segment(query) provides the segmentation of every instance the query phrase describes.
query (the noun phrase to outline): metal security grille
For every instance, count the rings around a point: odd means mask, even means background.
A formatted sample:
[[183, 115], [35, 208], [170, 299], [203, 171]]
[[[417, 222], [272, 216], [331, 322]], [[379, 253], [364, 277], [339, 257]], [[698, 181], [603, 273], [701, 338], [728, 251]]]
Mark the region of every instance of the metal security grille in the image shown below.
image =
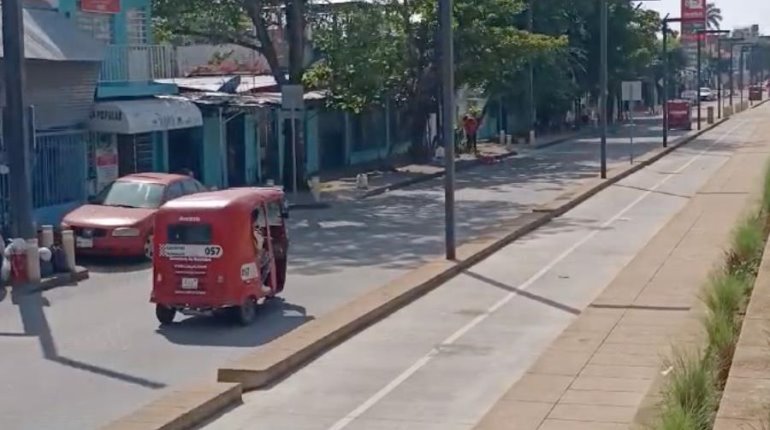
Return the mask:
[[[87, 131], [74, 130], [68, 131], [37, 133], [31, 153], [31, 170], [33, 207], [38, 208], [73, 202], [85, 201], [86, 195], [85, 179], [86, 175], [86, 148], [88, 136]], [[9, 224], [9, 175], [3, 171], [0, 175], [0, 228], [5, 232]], [[4, 148], [0, 153], [0, 158], [5, 159], [5, 153]]]
[[118, 157], [119, 177], [133, 173], [137, 173], [153, 171], [154, 160], [153, 155], [153, 142], [151, 133], [145, 133], [133, 135], [118, 135], [117, 141], [118, 149]]
[[[77, 24], [80, 29], [88, 33], [96, 39], [108, 43], [114, 43], [114, 16], [111, 14], [107, 14], [79, 11], [77, 13]], [[80, 8], [80, 2], [78, 2], [78, 8]]]
[[32, 155], [32, 172], [33, 206], [37, 208], [67, 203], [75, 201], [83, 201], [86, 197], [86, 188], [87, 159], [86, 151], [89, 134], [85, 131], [67, 131], [65, 132], [54, 132], [38, 133]]
[[147, 24], [148, 18], [145, 9], [141, 8], [131, 8], [126, 11], [127, 31], [127, 45], [144, 45], [148, 44], [148, 33]]

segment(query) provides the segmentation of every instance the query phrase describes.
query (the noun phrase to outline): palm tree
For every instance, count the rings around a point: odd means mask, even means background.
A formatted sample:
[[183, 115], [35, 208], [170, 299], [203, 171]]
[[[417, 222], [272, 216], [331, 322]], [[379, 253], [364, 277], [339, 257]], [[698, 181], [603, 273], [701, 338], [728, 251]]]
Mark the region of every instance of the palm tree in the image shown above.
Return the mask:
[[715, 30], [719, 30], [721, 27], [721, 23], [723, 19], [721, 9], [714, 4], [716, 3], [710, 2], [706, 6], [706, 22], [709, 29]]

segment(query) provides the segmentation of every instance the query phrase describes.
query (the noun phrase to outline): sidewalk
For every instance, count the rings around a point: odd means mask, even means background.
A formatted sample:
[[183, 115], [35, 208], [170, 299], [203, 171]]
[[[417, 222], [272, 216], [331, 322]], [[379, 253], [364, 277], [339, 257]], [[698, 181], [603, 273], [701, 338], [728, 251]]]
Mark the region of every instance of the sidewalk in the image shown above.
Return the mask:
[[767, 156], [770, 152], [770, 126], [761, 122], [759, 115], [750, 113], [733, 121], [745, 121], [746, 127], [755, 127], [749, 138], [706, 185], [644, 248], [621, 272], [608, 287], [538, 359], [525, 375], [512, 386], [475, 428], [479, 430], [506, 430], [641, 429], [650, 424], [656, 411], [662, 367], [672, 345], [682, 346], [693, 345], [701, 337], [699, 320], [701, 309], [698, 294], [712, 268], [721, 261], [732, 230], [739, 219], [759, 195]]
[[[357, 189], [356, 176], [347, 176], [335, 179], [323, 180], [322, 185], [322, 194], [321, 201], [327, 203], [360, 199], [384, 193], [388, 191], [402, 188], [442, 176], [445, 170], [439, 161], [426, 164], [408, 164], [389, 171], [375, 170], [364, 172], [368, 178], [368, 188], [364, 190]], [[532, 146], [524, 144], [513, 144], [509, 146], [489, 141], [478, 143], [479, 155], [463, 153], [456, 160], [456, 170], [460, 171], [513, 156], [523, 149], [540, 149], [567, 141], [581, 136], [594, 135], [598, 133], [593, 127], [588, 127], [581, 130], [544, 135], [537, 138], [536, 144]], [[308, 193], [303, 193], [293, 203], [303, 206], [311, 205], [313, 201], [312, 196]]]

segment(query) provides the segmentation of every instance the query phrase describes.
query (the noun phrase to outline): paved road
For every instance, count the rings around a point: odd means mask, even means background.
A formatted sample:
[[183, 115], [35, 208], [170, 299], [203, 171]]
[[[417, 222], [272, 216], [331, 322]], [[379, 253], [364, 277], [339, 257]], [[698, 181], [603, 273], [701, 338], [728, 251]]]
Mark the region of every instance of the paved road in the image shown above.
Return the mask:
[[203, 427], [208, 430], [469, 430], [551, 342], [589, 304], [668, 220], [672, 218], [716, 171], [770, 113], [770, 108], [764, 108], [718, 127], [699, 140], [613, 186], [543, 228], [510, 245], [423, 298], [339, 346], [273, 388], [246, 394], [246, 403]]
[[[360, 202], [325, 210], [293, 213], [290, 276], [284, 301], [264, 309], [258, 324], [246, 329], [208, 318], [191, 318], [169, 328], [159, 329], [149, 302], [150, 274], [146, 267], [92, 267], [91, 279], [76, 287], [56, 289], [39, 296], [8, 298], [0, 304], [0, 428], [78, 430], [94, 428], [131, 411], [161, 394], [168, 387], [201, 379], [213, 380], [216, 367], [361, 294], [395, 278], [433, 256], [442, 254], [443, 191], [440, 179]], [[463, 240], [535, 205], [552, 200], [566, 187], [597, 174], [597, 140], [585, 138], [526, 154], [505, 162], [458, 173], [458, 239]], [[650, 121], [640, 124], [635, 145], [637, 155], [659, 145], [660, 128]], [[609, 140], [610, 165], [628, 163], [629, 148], [626, 137], [616, 137]]]

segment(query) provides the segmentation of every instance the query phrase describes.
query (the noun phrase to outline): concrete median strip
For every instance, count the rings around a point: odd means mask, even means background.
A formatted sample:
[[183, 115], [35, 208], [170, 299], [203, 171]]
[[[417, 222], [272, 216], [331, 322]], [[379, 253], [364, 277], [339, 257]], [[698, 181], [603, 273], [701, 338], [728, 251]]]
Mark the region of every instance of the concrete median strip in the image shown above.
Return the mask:
[[241, 392], [268, 387], [284, 378], [345, 340], [431, 291], [514, 241], [548, 223], [604, 189], [648, 165], [725, 121], [721, 120], [713, 125], [679, 139], [667, 148], [659, 150], [630, 166], [611, 171], [606, 180], [592, 180], [562, 195], [550, 204], [539, 207], [530, 213], [505, 221], [496, 229], [496, 233], [467, 242], [458, 247], [458, 261], [437, 260], [430, 262], [384, 286], [363, 295], [333, 311], [305, 324], [234, 362], [218, 370], [218, 383], [191, 391], [181, 390], [173, 391], [161, 399], [110, 425], [104, 430], [181, 430], [195, 427], [228, 407], [241, 402]]
[[149, 404], [129, 415], [106, 426], [102, 430], [183, 430], [195, 427], [228, 408], [241, 403], [242, 399], [242, 391], [239, 384], [214, 383], [216, 384], [204, 384], [183, 389], [173, 390], [156, 401]]
[[725, 120], [693, 133], [631, 166], [618, 169], [612, 172], [607, 180], [592, 180], [559, 198], [544, 211], [542, 207], [535, 212], [512, 219], [497, 230], [507, 232], [491, 237], [478, 239], [461, 245], [458, 250], [458, 261], [452, 262], [441, 260], [432, 262], [378, 289], [359, 297], [332, 312], [306, 324], [235, 362], [218, 370], [218, 382], [240, 382], [245, 390], [264, 388], [288, 375], [341, 342], [427, 293], [512, 242], [563, 214], [602, 190], [659, 159], [665, 155], [720, 124]]

